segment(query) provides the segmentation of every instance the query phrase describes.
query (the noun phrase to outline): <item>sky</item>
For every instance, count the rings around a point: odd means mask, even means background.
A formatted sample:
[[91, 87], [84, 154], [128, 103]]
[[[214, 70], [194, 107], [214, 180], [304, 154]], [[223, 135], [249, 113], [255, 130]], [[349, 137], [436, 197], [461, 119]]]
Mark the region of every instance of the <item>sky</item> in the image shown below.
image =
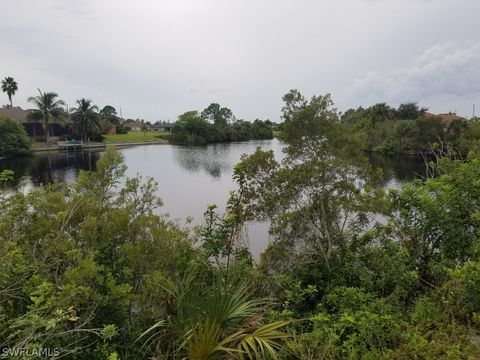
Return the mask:
[[[148, 121], [175, 120], [179, 114], [191, 110], [201, 110], [214, 101], [230, 108], [239, 119], [252, 120], [259, 118], [280, 122], [282, 96], [291, 89], [298, 89], [307, 97], [330, 93], [339, 111], [381, 102], [396, 106], [403, 102], [414, 101], [436, 113], [454, 112], [470, 118], [474, 102], [480, 111], [480, 33], [479, 28], [480, 0], [138, 0], [2, 0], [0, 6], [2, 17], [0, 24], [0, 77], [13, 76], [20, 87], [14, 98], [14, 105], [28, 108], [27, 97], [36, 95], [37, 89], [56, 92], [72, 108], [78, 98], [90, 98], [99, 106], [112, 105], [126, 118], [141, 118]], [[0, 93], [0, 105], [8, 102], [6, 95]]]

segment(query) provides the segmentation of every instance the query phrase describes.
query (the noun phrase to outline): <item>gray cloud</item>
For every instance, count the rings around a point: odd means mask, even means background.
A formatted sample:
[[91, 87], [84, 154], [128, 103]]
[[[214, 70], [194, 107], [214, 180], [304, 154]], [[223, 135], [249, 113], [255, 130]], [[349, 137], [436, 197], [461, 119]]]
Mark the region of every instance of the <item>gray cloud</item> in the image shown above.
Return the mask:
[[442, 96], [466, 97], [470, 98], [480, 94], [480, 42], [465, 44], [454, 42], [449, 42], [444, 44], [437, 44], [428, 49], [418, 57], [413, 60], [411, 66], [397, 69], [386, 72], [371, 72], [366, 77], [355, 80], [352, 90], [351, 96], [369, 101], [388, 101], [396, 103], [408, 100], [424, 100]]
[[[404, 98], [429, 101], [427, 105], [455, 107], [467, 110], [471, 105], [458, 99], [475, 97], [479, 92], [471, 80], [478, 75], [478, 46], [480, 35], [476, 28], [480, 2], [472, 0], [343, 0], [333, 1], [301, 0], [295, 1], [261, 0], [136, 0], [16, 0], [2, 3], [2, 13], [7, 14], [0, 25], [0, 76], [13, 75], [19, 83], [19, 90], [14, 100], [17, 105], [27, 106], [26, 99], [38, 88], [56, 91], [69, 105], [82, 96], [91, 98], [100, 106], [107, 104], [122, 108], [124, 116], [154, 120], [165, 118], [174, 119], [178, 114], [191, 109], [203, 109], [212, 101], [230, 107], [238, 118], [250, 119], [261, 118], [279, 119], [282, 95], [292, 88], [298, 88], [306, 95], [332, 93], [340, 109], [370, 101], [400, 101]], [[7, 98], [0, 93], [0, 103], [6, 103]]]

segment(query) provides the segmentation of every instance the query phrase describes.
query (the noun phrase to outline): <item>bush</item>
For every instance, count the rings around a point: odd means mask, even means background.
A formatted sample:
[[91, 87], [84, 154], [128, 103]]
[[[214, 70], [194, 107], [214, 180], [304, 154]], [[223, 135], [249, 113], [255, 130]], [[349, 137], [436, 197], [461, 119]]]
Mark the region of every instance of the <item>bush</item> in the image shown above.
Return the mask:
[[6, 158], [18, 156], [24, 156], [30, 154], [30, 149], [31, 141], [22, 125], [21, 125], [16, 121], [10, 118], [0, 115], [0, 158]]
[[117, 134], [126, 134], [128, 133], [128, 129], [123, 125], [122, 124], [118, 125], [116, 130]]

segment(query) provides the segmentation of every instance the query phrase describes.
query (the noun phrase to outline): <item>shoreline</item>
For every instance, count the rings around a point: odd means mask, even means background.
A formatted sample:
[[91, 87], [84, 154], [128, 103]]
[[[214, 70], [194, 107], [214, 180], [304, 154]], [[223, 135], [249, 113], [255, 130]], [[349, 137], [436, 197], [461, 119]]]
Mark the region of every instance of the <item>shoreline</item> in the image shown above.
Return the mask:
[[[73, 151], [93, 150], [98, 149], [105, 149], [107, 146], [112, 145], [116, 147], [124, 147], [142, 145], [150, 145], [169, 144], [168, 140], [160, 140], [158, 141], [131, 142], [122, 142], [100, 143], [91, 143], [87, 146], [78, 147], [78, 149], [74, 149]], [[40, 147], [31, 149], [31, 153], [44, 152], [67, 152], [70, 150], [66, 150], [60, 145], [52, 145], [54, 146]]]

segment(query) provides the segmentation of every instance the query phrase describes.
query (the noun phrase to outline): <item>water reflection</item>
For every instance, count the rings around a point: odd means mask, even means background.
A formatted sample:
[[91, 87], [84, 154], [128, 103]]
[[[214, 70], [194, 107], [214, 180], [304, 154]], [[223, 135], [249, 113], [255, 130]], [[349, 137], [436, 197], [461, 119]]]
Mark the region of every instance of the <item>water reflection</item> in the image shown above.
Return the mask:
[[[125, 148], [120, 151], [125, 155], [127, 167], [135, 169], [136, 173], [162, 177], [167, 172], [173, 172], [178, 175], [174, 168], [181, 169], [187, 173], [217, 181], [223, 177], [231, 177], [233, 167], [239, 160], [242, 154], [252, 154], [258, 146], [265, 150], [273, 150], [278, 158], [282, 157], [281, 151], [283, 147], [279, 140], [254, 141], [193, 147], [161, 145], [157, 146], [153, 145], [131, 148]], [[22, 179], [28, 179], [35, 185], [57, 182], [70, 182], [74, 180], [80, 170], [94, 170], [102, 151], [83, 151], [85, 152], [56, 153], [38, 153], [31, 157], [16, 159], [8, 159], [0, 160], [0, 170], [7, 169], [14, 171], [16, 184]], [[412, 180], [416, 177], [425, 175], [425, 166], [422, 159], [400, 156], [386, 156], [375, 153], [367, 153], [368, 160], [375, 170], [381, 169], [383, 176], [383, 185], [386, 186]], [[153, 166], [161, 168], [161, 175], [151, 171]]]
[[242, 154], [250, 154], [254, 152], [257, 147], [267, 150], [273, 149], [275, 153], [281, 154], [282, 145], [276, 140], [259, 140], [246, 142], [214, 144], [205, 146], [188, 147], [184, 146], [174, 146], [173, 149], [175, 160], [181, 167], [189, 172], [194, 173], [198, 172], [210, 175], [213, 180], [217, 180], [226, 175], [230, 176], [234, 165], [239, 161]]
[[58, 182], [70, 182], [74, 181], [80, 170], [94, 170], [101, 153], [99, 152], [86, 152], [64, 153], [55, 152], [51, 153], [39, 153], [34, 155], [36, 156], [14, 159], [8, 159], [0, 160], [0, 170], [9, 169], [14, 172], [14, 185], [18, 185], [21, 180], [26, 180], [34, 185], [47, 184]]
[[[204, 212], [209, 204], [217, 204], [220, 209], [224, 208], [231, 190], [235, 189], [236, 185], [232, 180], [233, 167], [240, 159], [243, 154], [252, 154], [258, 146], [265, 150], [273, 150], [277, 159], [281, 159], [283, 146], [277, 139], [270, 140], [211, 145], [200, 147], [191, 147], [163, 145], [153, 145], [139, 146], [120, 149], [128, 168], [126, 175], [131, 177], [138, 175], [153, 177], [159, 184], [158, 196], [163, 200], [164, 205], [158, 211], [162, 214], [170, 214], [171, 218], [176, 219], [183, 223], [187, 217], [193, 217], [194, 224], [202, 224]], [[21, 178], [26, 179], [33, 185], [74, 181], [80, 169], [87, 170], [94, 170], [101, 153], [96, 152], [60, 153], [40, 153], [30, 158], [0, 161], [0, 169], [12, 169], [15, 173], [16, 184]], [[412, 179], [418, 174], [424, 174], [424, 166], [421, 160], [402, 157], [387, 157], [377, 154], [368, 154], [368, 159], [375, 169], [383, 169], [383, 186], [388, 187], [398, 187], [401, 182]], [[248, 238], [252, 254], [257, 258], [269, 241], [268, 224], [252, 224], [248, 230]]]
[[419, 177], [424, 177], [426, 174], [426, 167], [423, 159], [398, 155], [394, 156], [387, 156], [376, 153], [368, 153], [367, 156], [372, 167], [375, 170], [382, 169], [383, 180], [382, 185], [388, 188], [398, 188], [402, 182], [409, 181]]
[[228, 173], [231, 169], [231, 165], [228, 158], [224, 154], [230, 149], [224, 145], [217, 144], [213, 146], [197, 147], [193, 149], [188, 147], [176, 147], [174, 152], [176, 161], [181, 167], [190, 172], [204, 172], [210, 175], [214, 179], [220, 178], [224, 173]]

